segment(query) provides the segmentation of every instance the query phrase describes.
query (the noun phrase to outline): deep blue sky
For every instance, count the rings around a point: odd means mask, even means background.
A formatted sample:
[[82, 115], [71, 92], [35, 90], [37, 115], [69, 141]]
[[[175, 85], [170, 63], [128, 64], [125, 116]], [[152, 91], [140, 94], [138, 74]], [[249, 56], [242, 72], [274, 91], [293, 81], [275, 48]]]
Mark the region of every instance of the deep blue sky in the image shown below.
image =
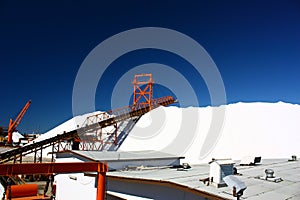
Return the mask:
[[[26, 102], [31, 98], [32, 104], [19, 127], [20, 132], [45, 131], [72, 117], [72, 91], [75, 78], [80, 65], [91, 50], [104, 40], [120, 32], [130, 29], [141, 27], [163, 27], [176, 30], [190, 36], [205, 48], [216, 64], [222, 76], [225, 86], [228, 103], [261, 101], [268, 102], [282, 101], [300, 104], [300, 1], [271, 1], [257, 0], [235, 1], [155, 1], [112, 1], [106, 4], [99, 1], [73, 1], [69, 0], [53, 1], [24, 1], [0, 0], [0, 41], [1, 93], [0, 126], [7, 126], [10, 117], [14, 118]], [[110, 109], [110, 96], [114, 85], [120, 76], [132, 67], [151, 62], [161, 63], [176, 68], [190, 81], [199, 85], [196, 89], [201, 106], [211, 105], [203, 79], [195, 76], [191, 67], [189, 71], [182, 67], [189, 65], [174, 55], [158, 50], [147, 50], [133, 52], [115, 61], [105, 73], [104, 83], [97, 89], [96, 104], [97, 109], [104, 110]]]

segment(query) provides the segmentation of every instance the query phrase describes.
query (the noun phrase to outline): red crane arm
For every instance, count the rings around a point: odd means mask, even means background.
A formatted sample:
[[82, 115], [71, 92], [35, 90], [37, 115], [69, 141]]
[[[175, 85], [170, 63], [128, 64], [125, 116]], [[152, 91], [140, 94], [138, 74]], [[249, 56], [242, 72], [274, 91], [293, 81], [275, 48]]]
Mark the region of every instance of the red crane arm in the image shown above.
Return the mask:
[[23, 117], [28, 109], [31, 103], [31, 100], [29, 100], [25, 105], [14, 121], [11, 119], [10, 118], [8, 129], [8, 138], [7, 142], [8, 144], [12, 144], [12, 133], [14, 132], [21, 121]]

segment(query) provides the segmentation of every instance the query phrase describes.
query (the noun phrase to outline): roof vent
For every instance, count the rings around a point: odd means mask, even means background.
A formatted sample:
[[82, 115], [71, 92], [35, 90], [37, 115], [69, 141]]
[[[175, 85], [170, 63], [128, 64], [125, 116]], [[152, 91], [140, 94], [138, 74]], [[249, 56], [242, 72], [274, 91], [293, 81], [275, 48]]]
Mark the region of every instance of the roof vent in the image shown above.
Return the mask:
[[283, 179], [279, 177], [275, 177], [274, 172], [274, 170], [272, 169], [265, 169], [265, 176], [261, 176], [253, 177], [261, 180], [263, 180], [273, 182], [278, 183], [282, 181], [283, 181]]
[[265, 171], [266, 175], [266, 179], [270, 178], [274, 178], [274, 170], [270, 169], [266, 169]]
[[274, 174], [274, 170], [272, 169], [266, 169], [265, 172], [266, 176], [264, 177], [257, 177], [260, 179], [269, 181], [278, 183], [279, 182], [283, 181], [283, 179], [279, 177], [275, 177]]
[[183, 168], [184, 169], [190, 169], [191, 167], [188, 163], [184, 163], [182, 164]]
[[177, 168], [177, 171], [186, 171], [186, 170], [191, 168], [191, 166], [187, 163], [181, 163], [183, 164], [178, 167], [180, 168]]
[[287, 160], [289, 161], [297, 161], [297, 156], [295, 155], [290, 156], [293, 158], [291, 159]]

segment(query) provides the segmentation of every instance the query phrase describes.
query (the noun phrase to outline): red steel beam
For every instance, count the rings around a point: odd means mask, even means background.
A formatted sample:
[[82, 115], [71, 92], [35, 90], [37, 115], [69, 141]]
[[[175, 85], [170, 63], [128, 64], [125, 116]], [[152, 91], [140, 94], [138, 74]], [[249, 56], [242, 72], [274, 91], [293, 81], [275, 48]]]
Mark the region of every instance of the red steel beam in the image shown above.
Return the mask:
[[10, 144], [11, 145], [13, 141], [12, 140], [12, 135], [14, 131], [15, 131], [17, 127], [20, 123], [22, 119], [29, 107], [31, 103], [31, 100], [29, 100], [22, 109], [20, 113], [18, 115], [14, 122], [13, 122], [11, 118], [9, 122], [8, 133], [8, 137], [7, 144]]
[[0, 167], [0, 176], [9, 176], [21, 174], [33, 174], [37, 173], [42, 174], [63, 173], [70, 173], [91, 172], [96, 172], [100, 173], [103, 172], [107, 172], [108, 170], [107, 164], [98, 162], [79, 162], [77, 163], [34, 163], [12, 164], [1, 164]]
[[106, 174], [108, 167], [106, 163], [96, 162], [78, 162], [76, 163], [33, 163], [11, 164], [0, 164], [0, 176], [10, 176], [22, 174], [42, 174], [65, 173], [71, 173], [92, 172], [97, 172], [97, 200], [103, 200], [105, 196]]

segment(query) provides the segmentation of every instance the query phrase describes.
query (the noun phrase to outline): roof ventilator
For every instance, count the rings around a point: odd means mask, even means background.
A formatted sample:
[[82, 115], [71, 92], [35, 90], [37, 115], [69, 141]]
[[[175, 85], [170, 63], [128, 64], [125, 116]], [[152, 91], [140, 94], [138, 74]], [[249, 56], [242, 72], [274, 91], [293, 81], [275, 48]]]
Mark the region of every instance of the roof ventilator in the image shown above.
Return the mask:
[[297, 161], [297, 156], [295, 155], [290, 156], [293, 157], [287, 161]]
[[265, 176], [263, 177], [255, 177], [259, 179], [268, 181], [277, 183], [283, 181], [283, 179], [279, 177], [275, 177], [274, 174], [274, 170], [272, 169], [266, 169], [265, 172]]
[[188, 163], [184, 163], [182, 164], [183, 168], [184, 169], [190, 169], [191, 167]]
[[191, 168], [191, 166], [187, 163], [181, 163], [183, 164], [178, 167], [180, 168], [177, 168], [177, 171], [185, 171]]
[[266, 169], [265, 171], [266, 177], [265, 176], [266, 180], [269, 178], [274, 178], [274, 170], [270, 169]]
[[260, 177], [262, 176], [253, 177], [255, 178], [268, 181], [277, 183], [283, 181], [283, 179], [279, 177], [274, 176], [274, 170], [272, 169], [265, 169], [265, 176]]

